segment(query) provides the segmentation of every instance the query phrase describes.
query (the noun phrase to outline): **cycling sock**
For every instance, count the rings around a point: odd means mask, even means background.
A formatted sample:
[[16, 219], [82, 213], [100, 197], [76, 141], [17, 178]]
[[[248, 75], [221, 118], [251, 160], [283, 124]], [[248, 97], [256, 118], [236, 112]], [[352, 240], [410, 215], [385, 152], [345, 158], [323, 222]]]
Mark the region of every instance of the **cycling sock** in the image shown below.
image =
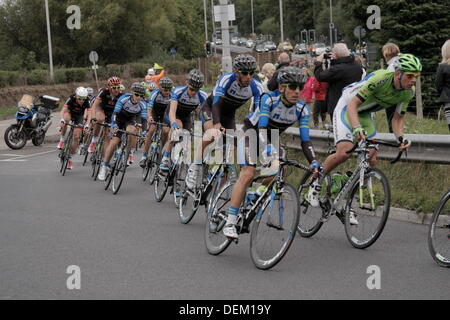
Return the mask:
[[234, 207], [230, 206], [228, 209], [228, 213], [227, 224], [231, 224], [236, 225], [237, 221], [237, 215], [239, 211], [239, 208]]
[[61, 136], [60, 138], [60, 142], [64, 142], [64, 136]]
[[130, 153], [133, 154], [136, 152], [136, 149], [134, 148], [130, 150]]
[[110, 165], [110, 163], [108, 162], [102, 162], [101, 165], [104, 166], [109, 167]]
[[196, 165], [202, 165], [203, 161], [201, 160], [194, 159], [194, 160], [193, 164]]
[[146, 152], [145, 151], [142, 155], [143, 158], [147, 158], [148, 157], [148, 153]]
[[162, 157], [169, 158], [171, 157], [171, 152], [164, 152], [164, 156]]
[[93, 143], [97, 143], [99, 139], [99, 137], [93, 137], [92, 141]]

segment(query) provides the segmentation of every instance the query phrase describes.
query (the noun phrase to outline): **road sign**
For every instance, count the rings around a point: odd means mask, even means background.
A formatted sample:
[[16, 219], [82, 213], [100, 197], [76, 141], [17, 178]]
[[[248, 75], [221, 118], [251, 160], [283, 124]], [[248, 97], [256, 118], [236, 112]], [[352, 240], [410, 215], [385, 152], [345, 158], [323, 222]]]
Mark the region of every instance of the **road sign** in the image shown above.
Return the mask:
[[89, 59], [94, 65], [97, 61], [98, 63], [98, 55], [96, 51], [91, 51], [89, 55]]
[[214, 6], [214, 10], [215, 22], [221, 22], [221, 15], [227, 13], [228, 21], [234, 21], [236, 20], [235, 13], [235, 6], [233, 5], [228, 5], [224, 6], [220, 5], [218, 6]]
[[94, 69], [92, 70], [96, 70], [100, 67], [98, 65], [94, 65], [90, 68]]
[[366, 36], [366, 32], [365, 28], [364, 28], [361, 26], [357, 26], [354, 30], [354, 36], [357, 38], [364, 38]]
[[329, 27], [330, 29], [334, 29], [335, 27], [334, 23], [329, 23]]

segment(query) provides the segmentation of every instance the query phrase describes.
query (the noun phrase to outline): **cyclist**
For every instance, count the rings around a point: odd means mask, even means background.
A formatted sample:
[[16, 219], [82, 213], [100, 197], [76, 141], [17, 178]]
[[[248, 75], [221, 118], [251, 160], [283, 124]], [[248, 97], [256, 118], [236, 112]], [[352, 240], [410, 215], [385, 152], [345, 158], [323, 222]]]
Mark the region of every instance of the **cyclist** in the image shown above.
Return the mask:
[[[121, 139], [122, 133], [117, 130], [126, 130], [129, 132], [136, 134], [139, 127], [146, 127], [147, 119], [147, 104], [143, 99], [146, 87], [139, 83], [134, 83], [131, 87], [132, 94], [125, 94], [120, 97], [116, 104], [112, 118], [111, 123], [112, 137], [111, 141], [106, 150], [99, 174], [99, 180], [103, 182], [106, 178], [106, 175], [109, 163], [116, 148], [119, 144]], [[130, 137], [130, 145], [134, 145], [132, 140]], [[138, 124], [139, 120], [141, 120], [143, 124]]]
[[[57, 147], [58, 149], [62, 149], [64, 146], [64, 137], [66, 133], [67, 128], [66, 124], [73, 121], [75, 125], [82, 126], [85, 118], [89, 118], [89, 110], [90, 106], [88, 98], [88, 92], [86, 88], [82, 87], [78, 87], [75, 92], [75, 94], [71, 95], [66, 102], [61, 112], [61, 119], [60, 128], [61, 132], [60, 141]], [[72, 160], [70, 159], [73, 154], [75, 154], [78, 147], [79, 142], [82, 128], [77, 127], [74, 132], [73, 137], [71, 151], [69, 158], [67, 169], [72, 171], [73, 165]]]
[[[110, 124], [116, 103], [122, 94], [120, 91], [121, 79], [117, 77], [113, 76], [107, 80], [107, 88], [102, 88], [96, 98], [93, 104], [93, 108], [95, 113], [95, 118], [97, 119], [97, 123], [105, 123]], [[96, 124], [94, 128], [93, 136], [92, 141], [89, 147], [88, 152], [93, 153], [96, 145], [99, 139], [100, 129], [101, 131], [101, 126]], [[105, 150], [109, 143], [109, 137], [107, 134], [105, 137]]]
[[[171, 95], [169, 108], [166, 109], [165, 116], [165, 123], [171, 126], [172, 130], [172, 136], [177, 136], [180, 129], [190, 130], [192, 128], [191, 113], [204, 103], [208, 95], [204, 91], [200, 90], [204, 83], [204, 77], [203, 73], [196, 69], [192, 69], [188, 75], [187, 80], [187, 85], [178, 87], [173, 90]], [[171, 153], [174, 143], [168, 141], [165, 145], [165, 151], [161, 162], [160, 169], [164, 171], [169, 170]]]
[[155, 76], [155, 70], [153, 68], [149, 68], [146, 76], [145, 77], [145, 83], [146, 81], [149, 85], [152, 81], [152, 77]]
[[[355, 138], [359, 141], [366, 138], [374, 138], [377, 132], [372, 117], [372, 113], [394, 106], [397, 106], [392, 121], [393, 132], [400, 144], [400, 149], [405, 151], [412, 143], [403, 137], [404, 119], [409, 102], [414, 98], [416, 81], [420, 74], [422, 67], [420, 60], [412, 54], [401, 54], [395, 72], [384, 70], [378, 70], [370, 74], [363, 79], [344, 88], [343, 93], [336, 107], [333, 119], [336, 153], [328, 157], [323, 164], [325, 174], [329, 173], [352, 156], [345, 152], [353, 148], [353, 139]], [[309, 203], [314, 207], [320, 206], [318, 196], [321, 189], [320, 179], [316, 179], [307, 195]], [[369, 162], [373, 168], [376, 164], [376, 150], [372, 150]], [[355, 217], [350, 217], [352, 224], [357, 224]]]
[[[231, 129], [235, 129], [235, 111], [253, 97], [255, 106], [259, 105], [261, 95], [265, 92], [261, 83], [253, 78], [257, 67], [257, 63], [255, 57], [245, 54], [237, 56], [234, 60], [233, 65], [233, 72], [224, 74], [217, 82], [215, 87], [203, 106], [200, 116], [205, 134], [201, 145], [195, 154], [194, 162], [190, 165], [186, 179], [186, 185], [189, 189], [194, 187], [197, 179], [198, 173], [201, 167], [203, 153], [206, 147], [221, 136], [220, 128]], [[252, 110], [256, 109], [253, 106]]]
[[[173, 88], [174, 84], [172, 80], [167, 77], [165, 77], [160, 80], [161, 89], [157, 89], [152, 92], [149, 103], [148, 118], [149, 129], [143, 150], [142, 157], [140, 161], [140, 165], [143, 169], [145, 167], [148, 156], [148, 152], [152, 142], [152, 138], [157, 128], [154, 123], [157, 122], [161, 123], [164, 122], [164, 115], [168, 106], [170, 102], [170, 94]], [[167, 138], [169, 132], [169, 128], [163, 127], [162, 145], [164, 145]]]
[[[256, 174], [256, 170], [257, 158], [252, 157], [252, 153], [249, 148], [256, 148], [259, 143], [260, 150], [267, 142], [276, 143], [278, 141], [273, 141], [271, 133], [275, 130], [280, 133], [284, 132], [287, 128], [296, 123], [299, 124], [302, 149], [305, 156], [313, 169], [318, 170], [320, 165], [316, 158], [312, 143], [309, 134], [309, 128], [310, 110], [307, 104], [301, 100], [301, 92], [307, 79], [306, 73], [302, 70], [296, 67], [285, 67], [279, 72], [278, 77], [279, 88], [273, 92], [267, 93], [262, 96], [260, 106], [255, 109], [244, 121], [243, 131], [256, 130], [256, 137], [261, 137], [256, 145], [250, 141], [245, 140], [245, 163], [242, 164], [239, 179], [233, 187], [226, 225], [223, 230], [224, 235], [233, 239], [237, 239], [238, 235], [236, 230], [237, 216], [238, 212], [247, 190]], [[262, 173], [265, 177], [276, 174], [277, 170], [273, 165], [277, 166], [278, 160], [273, 160], [270, 172]], [[264, 153], [261, 153], [262, 157], [274, 155], [270, 144], [265, 147]], [[270, 133], [267, 135], [261, 134], [269, 129]], [[283, 157], [284, 151], [280, 148], [280, 156]]]

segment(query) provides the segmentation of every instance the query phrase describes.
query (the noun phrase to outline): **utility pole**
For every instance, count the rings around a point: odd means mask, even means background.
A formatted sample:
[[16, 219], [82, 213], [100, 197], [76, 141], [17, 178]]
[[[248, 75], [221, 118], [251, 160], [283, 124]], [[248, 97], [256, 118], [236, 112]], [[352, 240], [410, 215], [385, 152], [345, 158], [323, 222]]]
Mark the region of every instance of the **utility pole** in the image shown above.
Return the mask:
[[283, 20], [283, 7], [282, 0], [279, 0], [280, 12], [280, 25], [281, 37], [281, 41], [279, 42], [284, 42], [284, 37]]
[[223, 72], [227, 73], [232, 71], [232, 61], [230, 53], [229, 23], [228, 10], [228, 0], [220, 0], [221, 25], [222, 33], [222, 68]]
[[252, 29], [252, 37], [253, 39], [255, 35], [254, 26], [254, 13], [253, 0], [251, 0], [251, 13]]
[[48, 44], [49, 50], [49, 58], [50, 74], [50, 78], [52, 82], [54, 79], [53, 65], [52, 48], [51, 31], [50, 26], [49, 9], [48, 4], [48, 0], [45, 0], [46, 19], [47, 23]]
[[332, 0], [330, 0], [330, 22], [329, 26], [330, 38], [330, 46], [332, 49], [333, 45], [333, 31], [332, 31], [334, 27], [333, 25], [332, 16]]
[[204, 8], [204, 14], [205, 30], [205, 41], [208, 41], [208, 36], [207, 19], [207, 11], [206, 0], [203, 0]]

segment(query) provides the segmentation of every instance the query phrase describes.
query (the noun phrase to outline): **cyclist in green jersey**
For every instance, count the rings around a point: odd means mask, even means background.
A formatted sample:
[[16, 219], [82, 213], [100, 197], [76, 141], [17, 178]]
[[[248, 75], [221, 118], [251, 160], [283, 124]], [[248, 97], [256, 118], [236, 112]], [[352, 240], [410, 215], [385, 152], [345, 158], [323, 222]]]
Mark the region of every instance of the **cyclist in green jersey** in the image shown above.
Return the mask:
[[[415, 83], [422, 70], [422, 66], [419, 59], [411, 54], [401, 54], [395, 72], [390, 72], [386, 70], [379, 70], [372, 73], [359, 82], [350, 85], [343, 89], [343, 93], [336, 107], [333, 118], [336, 153], [327, 157], [323, 164], [325, 174], [329, 173], [352, 156], [346, 152], [352, 148], [354, 137], [359, 141], [366, 138], [373, 139], [377, 132], [372, 117], [372, 113], [394, 106], [396, 107], [392, 122], [393, 133], [401, 144], [400, 149], [404, 150], [410, 146], [411, 142], [403, 138], [404, 119], [408, 105], [415, 95]], [[311, 205], [315, 207], [319, 205], [318, 197], [321, 189], [320, 183], [318, 178], [313, 184], [308, 194], [308, 199]], [[373, 168], [376, 164], [376, 150], [372, 150], [369, 162]]]

